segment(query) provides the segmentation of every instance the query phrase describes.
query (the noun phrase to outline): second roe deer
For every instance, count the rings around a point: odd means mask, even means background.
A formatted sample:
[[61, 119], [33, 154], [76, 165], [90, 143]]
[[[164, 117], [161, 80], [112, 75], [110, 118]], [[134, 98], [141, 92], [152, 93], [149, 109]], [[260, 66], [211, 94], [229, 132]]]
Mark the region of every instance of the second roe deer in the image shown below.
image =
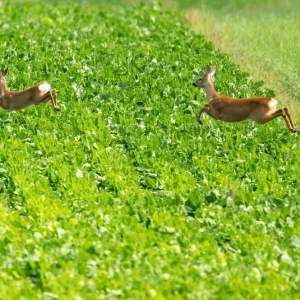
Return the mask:
[[277, 117], [282, 116], [285, 121], [287, 126], [291, 132], [300, 132], [300, 130], [295, 128], [295, 126], [291, 118], [288, 108], [276, 109], [277, 102], [275, 99], [267, 97], [247, 98], [231, 98], [233, 97], [219, 95], [215, 90], [212, 78], [216, 71], [216, 66], [212, 67], [206, 66], [206, 72], [202, 77], [193, 83], [194, 87], [206, 89], [205, 90], [208, 102], [197, 112], [196, 117], [197, 121], [202, 125], [200, 118], [203, 112], [204, 112], [217, 120], [222, 120], [226, 122], [239, 122], [247, 119], [251, 119], [261, 124], [266, 123]]
[[42, 103], [45, 103], [51, 100], [54, 111], [59, 111], [60, 109], [57, 104], [57, 96], [55, 90], [51, 90], [51, 87], [49, 83], [41, 83], [31, 87], [25, 90], [19, 91], [11, 91], [7, 89], [6, 81], [6, 77], [8, 70], [8, 68], [0, 70], [0, 106], [6, 110], [20, 110], [32, 105], [38, 105]]

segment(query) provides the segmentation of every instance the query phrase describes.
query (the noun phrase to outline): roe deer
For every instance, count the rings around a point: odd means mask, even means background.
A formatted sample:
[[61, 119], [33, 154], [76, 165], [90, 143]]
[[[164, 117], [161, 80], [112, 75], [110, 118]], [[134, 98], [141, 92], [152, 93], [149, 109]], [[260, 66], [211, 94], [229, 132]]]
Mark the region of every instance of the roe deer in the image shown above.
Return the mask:
[[202, 77], [192, 84], [196, 87], [205, 89], [206, 95], [208, 102], [197, 112], [196, 117], [197, 121], [202, 125], [200, 118], [203, 112], [204, 112], [217, 120], [222, 120], [226, 122], [239, 122], [247, 119], [251, 119], [261, 124], [268, 122], [277, 117], [282, 116], [291, 132], [300, 132], [300, 130], [296, 129], [291, 117], [289, 110], [286, 108], [276, 110], [277, 101], [275, 99], [266, 97], [250, 98], [240, 98], [238, 99], [227, 96], [221, 96], [215, 90], [212, 78], [216, 71], [216, 66], [212, 67], [206, 66], [206, 72]]
[[50, 84], [46, 83], [41, 83], [22, 91], [11, 91], [7, 89], [6, 80], [5, 76], [7, 75], [8, 68], [0, 70], [0, 106], [6, 110], [20, 110], [29, 106], [34, 105], [38, 105], [42, 103], [45, 103], [51, 100], [54, 111], [60, 111], [60, 110], [57, 104], [57, 98], [56, 91], [51, 89]]

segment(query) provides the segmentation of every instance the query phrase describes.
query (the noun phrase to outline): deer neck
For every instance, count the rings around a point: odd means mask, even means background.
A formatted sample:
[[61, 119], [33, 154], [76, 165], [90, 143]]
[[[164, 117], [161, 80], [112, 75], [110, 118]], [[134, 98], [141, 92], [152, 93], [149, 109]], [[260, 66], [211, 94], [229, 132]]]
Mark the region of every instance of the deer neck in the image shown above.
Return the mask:
[[217, 97], [218, 96], [219, 96], [214, 87], [214, 86], [211, 76], [208, 81], [208, 83], [205, 87], [206, 96], [208, 101], [211, 101], [212, 99]]
[[6, 81], [3, 77], [1, 80], [0, 78], [0, 97], [1, 97], [8, 91], [6, 83]]

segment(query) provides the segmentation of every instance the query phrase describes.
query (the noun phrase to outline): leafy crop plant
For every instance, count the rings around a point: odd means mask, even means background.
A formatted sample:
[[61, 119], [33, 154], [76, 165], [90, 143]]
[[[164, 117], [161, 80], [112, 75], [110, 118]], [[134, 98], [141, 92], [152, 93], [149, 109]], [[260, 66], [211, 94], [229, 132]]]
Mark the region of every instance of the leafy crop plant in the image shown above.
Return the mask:
[[1, 68], [8, 66], [11, 72], [9, 85], [12, 90], [21, 90], [38, 82], [46, 81], [59, 92], [60, 113], [55, 113], [50, 105], [34, 106], [18, 112], [0, 111], [0, 299], [215, 299], [299, 298], [300, 243], [299, 174], [299, 136], [288, 134], [280, 119], [259, 127], [250, 122], [235, 124], [218, 123], [204, 115], [206, 126], [201, 128], [195, 121], [194, 115], [201, 104], [205, 103], [205, 96], [190, 84], [204, 71], [198, 66], [217, 65], [219, 71], [216, 75], [216, 90], [235, 97], [260, 96], [274, 96], [271, 91], [254, 82], [225, 55], [213, 49], [211, 44], [182, 24], [178, 15], [156, 3], [135, 6], [80, 2], [2, 1], [0, 22]]

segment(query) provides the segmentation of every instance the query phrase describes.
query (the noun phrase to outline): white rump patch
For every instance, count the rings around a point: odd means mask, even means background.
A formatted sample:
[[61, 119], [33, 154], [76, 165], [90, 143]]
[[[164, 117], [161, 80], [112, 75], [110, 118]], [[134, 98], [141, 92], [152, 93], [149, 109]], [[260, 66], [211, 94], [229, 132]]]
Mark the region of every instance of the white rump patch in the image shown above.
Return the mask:
[[38, 86], [39, 91], [44, 92], [48, 92], [51, 88], [50, 84], [46, 83], [43, 83]]
[[271, 101], [269, 103], [269, 107], [273, 109], [276, 108], [277, 102], [278, 101], [273, 98], [271, 98]]

